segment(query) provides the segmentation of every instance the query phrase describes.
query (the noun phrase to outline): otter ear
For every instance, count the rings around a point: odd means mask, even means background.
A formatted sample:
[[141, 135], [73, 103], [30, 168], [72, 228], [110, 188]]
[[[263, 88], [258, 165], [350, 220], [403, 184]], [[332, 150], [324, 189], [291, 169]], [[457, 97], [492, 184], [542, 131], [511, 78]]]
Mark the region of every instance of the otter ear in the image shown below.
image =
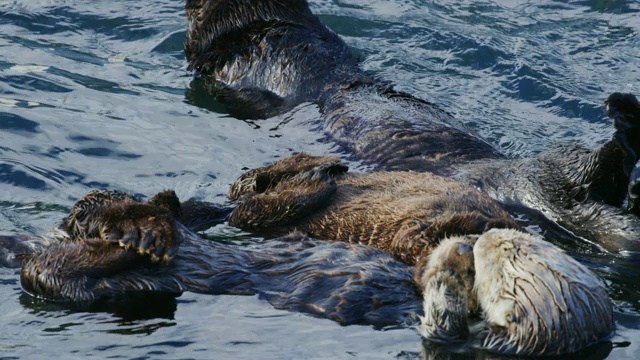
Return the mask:
[[459, 242], [457, 251], [458, 255], [462, 255], [473, 251], [473, 245], [464, 243], [460, 243]]

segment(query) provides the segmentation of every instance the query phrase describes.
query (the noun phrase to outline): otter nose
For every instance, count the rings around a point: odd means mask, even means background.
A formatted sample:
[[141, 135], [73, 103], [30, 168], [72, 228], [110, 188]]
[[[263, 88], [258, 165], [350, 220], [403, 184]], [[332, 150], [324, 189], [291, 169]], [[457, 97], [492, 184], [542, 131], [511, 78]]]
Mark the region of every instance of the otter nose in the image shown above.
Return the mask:
[[459, 242], [457, 251], [458, 255], [462, 255], [469, 252], [473, 251], [473, 245], [465, 243], [460, 243]]

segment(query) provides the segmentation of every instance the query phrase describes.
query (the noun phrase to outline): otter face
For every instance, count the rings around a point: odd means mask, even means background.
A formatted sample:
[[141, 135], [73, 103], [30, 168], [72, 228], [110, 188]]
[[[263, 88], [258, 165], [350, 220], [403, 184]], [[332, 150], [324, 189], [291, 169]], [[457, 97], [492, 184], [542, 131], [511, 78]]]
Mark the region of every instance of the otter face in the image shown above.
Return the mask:
[[424, 293], [423, 309], [425, 314], [422, 318], [419, 330], [421, 335], [432, 341], [451, 342], [465, 340], [469, 334], [467, 320], [469, 313], [477, 311], [477, 300], [473, 291], [474, 271], [473, 245], [477, 238], [476, 236], [451, 237], [442, 241], [437, 248], [433, 251], [418, 280]]
[[601, 281], [586, 268], [556, 247], [527, 233], [505, 229], [492, 229], [479, 237], [474, 247], [475, 273], [475, 286], [488, 328], [482, 345], [489, 350], [507, 354], [538, 355], [555, 355], [574, 352], [607, 337], [613, 329], [612, 305]]

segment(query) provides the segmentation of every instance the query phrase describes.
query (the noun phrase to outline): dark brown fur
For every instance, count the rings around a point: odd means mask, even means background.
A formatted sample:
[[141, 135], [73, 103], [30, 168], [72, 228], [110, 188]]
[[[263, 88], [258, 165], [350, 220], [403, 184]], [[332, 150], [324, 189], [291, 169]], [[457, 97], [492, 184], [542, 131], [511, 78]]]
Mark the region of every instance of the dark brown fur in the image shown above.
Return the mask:
[[312, 156], [305, 154], [300, 154], [266, 167], [250, 171], [235, 182], [230, 191], [231, 198], [238, 199], [238, 204], [230, 218], [230, 224], [246, 230], [262, 233], [278, 234], [290, 232], [295, 229], [324, 240], [341, 240], [378, 247], [389, 252], [407, 264], [415, 264], [417, 260], [426, 256], [445, 236], [472, 234], [480, 234], [490, 228], [497, 227], [520, 228], [509, 214], [496, 202], [486, 195], [460, 182], [428, 173], [404, 172], [380, 172], [368, 174], [346, 173], [346, 168], [337, 158]]
[[612, 94], [609, 98], [609, 114], [614, 121], [615, 135], [598, 150], [571, 145], [550, 150], [534, 158], [510, 159], [465, 127], [451, 115], [436, 105], [399, 91], [363, 72], [358, 66], [345, 43], [314, 16], [305, 0], [188, 0], [187, 5], [189, 28], [185, 50], [191, 68], [204, 75], [198, 80], [206, 83], [207, 90], [231, 108], [241, 108], [245, 117], [269, 116], [304, 101], [316, 102], [322, 115], [322, 129], [330, 139], [364, 163], [385, 171], [409, 170], [434, 173], [459, 180], [485, 192], [515, 213], [523, 214], [545, 230], [556, 229], [575, 242], [580, 236], [611, 250], [640, 248], [636, 237], [640, 230], [639, 182], [640, 170], [632, 172], [640, 154], [640, 105], [631, 94]]
[[[161, 228], [175, 228], [173, 242], [181, 249], [170, 261], [153, 262], [151, 254], [139, 252], [137, 248], [124, 248], [116, 241], [103, 237], [72, 237], [66, 232], [57, 230], [49, 245], [42, 243], [24, 244], [31, 241], [20, 237], [5, 237], [2, 243], [31, 252], [36, 249], [42, 252], [27, 257], [21, 270], [21, 283], [24, 290], [31, 295], [49, 300], [89, 303], [143, 293], [167, 293], [174, 296], [186, 290], [209, 294], [233, 294], [242, 295], [259, 294], [276, 308], [304, 312], [331, 319], [343, 324], [370, 324], [382, 326], [414, 323], [421, 312], [419, 293], [411, 278], [412, 269], [381, 250], [359, 245], [316, 240], [299, 233], [248, 246], [239, 246], [203, 239], [169, 217], [162, 217], [161, 221], [168, 222]], [[166, 207], [152, 200], [142, 203], [125, 194], [109, 191], [93, 191], [78, 202], [64, 224], [73, 223], [84, 210], [81, 223], [122, 228], [124, 224], [147, 227], [149, 212], [135, 211], [130, 213], [132, 218], [110, 225], [105, 217], [112, 212], [145, 205], [160, 213], [166, 211]], [[154, 198], [177, 200], [172, 192], [164, 192]]]
[[61, 228], [69, 233], [71, 239], [88, 239], [93, 238], [109, 240], [114, 242], [126, 249], [132, 248], [140, 253], [149, 255], [152, 261], [161, 262], [170, 260], [175, 254], [177, 247], [175, 229], [175, 220], [181, 216], [181, 210], [179, 200], [173, 191], [165, 191], [157, 194], [146, 203], [137, 200], [130, 195], [113, 191], [97, 190], [91, 192], [78, 201], [73, 207], [69, 216], [64, 219]]

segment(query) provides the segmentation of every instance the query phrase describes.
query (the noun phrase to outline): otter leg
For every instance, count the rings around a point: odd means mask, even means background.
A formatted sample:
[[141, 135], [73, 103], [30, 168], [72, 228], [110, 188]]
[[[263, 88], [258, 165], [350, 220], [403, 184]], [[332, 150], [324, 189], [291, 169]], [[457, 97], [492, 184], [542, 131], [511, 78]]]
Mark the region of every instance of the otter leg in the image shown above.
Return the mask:
[[334, 164], [324, 164], [311, 171], [298, 174], [279, 183], [270, 192], [255, 194], [246, 194], [239, 200], [229, 219], [229, 224], [245, 230], [255, 231], [293, 224], [296, 221], [305, 216], [326, 205], [337, 190], [337, 185], [327, 172], [327, 168]]
[[229, 192], [229, 196], [232, 200], [240, 198], [243, 195], [264, 193], [273, 189], [282, 181], [299, 174], [311, 171], [318, 167], [323, 167], [328, 175], [335, 175], [345, 173], [349, 168], [341, 163], [339, 159], [334, 157], [326, 157], [314, 156], [302, 153], [296, 155], [286, 158], [268, 166], [255, 169], [248, 172], [239, 177], [232, 185]]

